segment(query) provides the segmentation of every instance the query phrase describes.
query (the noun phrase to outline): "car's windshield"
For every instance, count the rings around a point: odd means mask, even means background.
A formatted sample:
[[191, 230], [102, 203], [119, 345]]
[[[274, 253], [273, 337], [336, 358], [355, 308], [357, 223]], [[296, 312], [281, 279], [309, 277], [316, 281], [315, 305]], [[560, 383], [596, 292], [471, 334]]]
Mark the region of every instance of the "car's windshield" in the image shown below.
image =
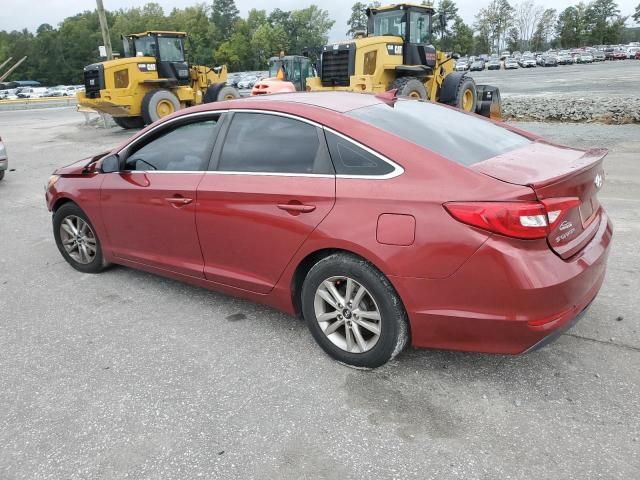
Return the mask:
[[406, 25], [405, 18], [405, 11], [395, 10], [393, 11], [383, 12], [379, 12], [374, 15], [373, 30], [373, 35], [387, 35], [400, 36], [404, 37]]
[[428, 102], [400, 99], [392, 106], [384, 103], [352, 110], [347, 115], [372, 125], [430, 150], [458, 163], [468, 166], [507, 152], [528, 144], [530, 140], [482, 118], [464, 113]]

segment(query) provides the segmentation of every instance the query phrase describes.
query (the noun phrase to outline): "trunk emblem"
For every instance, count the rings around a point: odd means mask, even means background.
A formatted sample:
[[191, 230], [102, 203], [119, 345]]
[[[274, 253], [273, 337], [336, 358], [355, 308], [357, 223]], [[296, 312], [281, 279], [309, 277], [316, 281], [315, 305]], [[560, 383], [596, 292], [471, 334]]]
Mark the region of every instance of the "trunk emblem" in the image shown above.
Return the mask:
[[601, 174], [597, 174], [594, 180], [594, 183], [597, 189], [599, 189], [601, 188], [603, 183], [603, 179]]

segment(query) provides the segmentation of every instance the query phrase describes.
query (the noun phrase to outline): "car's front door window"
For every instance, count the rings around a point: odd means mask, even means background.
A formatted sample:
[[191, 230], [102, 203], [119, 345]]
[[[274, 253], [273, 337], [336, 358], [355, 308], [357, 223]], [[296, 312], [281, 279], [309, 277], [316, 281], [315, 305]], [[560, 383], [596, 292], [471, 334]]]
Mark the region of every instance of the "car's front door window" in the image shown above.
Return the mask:
[[205, 170], [209, 161], [213, 144], [219, 127], [216, 119], [209, 118], [204, 120], [179, 126], [146, 143], [129, 155], [125, 163], [125, 170], [160, 171], [198, 171]]

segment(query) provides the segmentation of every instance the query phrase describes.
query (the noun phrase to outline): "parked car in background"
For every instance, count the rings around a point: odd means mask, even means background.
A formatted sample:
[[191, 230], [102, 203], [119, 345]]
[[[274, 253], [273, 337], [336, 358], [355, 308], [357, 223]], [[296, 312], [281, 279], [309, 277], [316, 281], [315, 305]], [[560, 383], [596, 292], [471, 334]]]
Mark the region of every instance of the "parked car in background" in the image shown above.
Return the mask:
[[520, 67], [525, 68], [535, 68], [536, 66], [536, 62], [535, 58], [531, 55], [524, 55], [520, 58], [519, 63]]
[[614, 49], [612, 59], [615, 60], [623, 60], [627, 59], [627, 54], [625, 50], [621, 49]]
[[[393, 104], [374, 95], [337, 92], [296, 94], [209, 103], [163, 118], [112, 151], [57, 169], [47, 182], [46, 203], [52, 214], [53, 237], [63, 259], [80, 273], [99, 273], [109, 261], [263, 303], [292, 315], [301, 315], [319, 346], [336, 361], [356, 367], [373, 368], [383, 365], [407, 346], [518, 354], [551, 341], [582, 317], [602, 286], [613, 233], [608, 215], [597, 199], [604, 177], [604, 149], [580, 150], [538, 141], [540, 137], [438, 104], [398, 98]], [[123, 282], [136, 280], [131, 276], [122, 275]]]
[[505, 70], [512, 69], [518, 69], [519, 67], [518, 61], [515, 58], [511, 57], [506, 57], [504, 61], [504, 66]]
[[593, 57], [591, 53], [582, 53], [577, 56], [577, 63], [582, 64], [593, 63]]
[[44, 94], [45, 97], [52, 97], [71, 96], [75, 94], [75, 88], [67, 86], [60, 85], [60, 86], [51, 87], [46, 90]]
[[500, 55], [500, 59], [503, 61], [507, 58], [511, 56], [511, 54], [509, 50], [503, 50]]
[[640, 51], [638, 51], [637, 53], [636, 51], [635, 58], [636, 60], [640, 60]]
[[635, 59], [636, 55], [637, 52], [640, 51], [640, 47], [634, 47], [628, 47], [626, 51], [627, 53], [627, 58], [630, 59]]
[[44, 96], [48, 89], [44, 87], [19, 87], [16, 91], [16, 96], [19, 98], [40, 98]]
[[254, 84], [258, 81], [258, 77], [253, 75], [251, 76], [243, 77], [238, 83], [237, 85], [239, 89], [248, 89], [252, 88]]
[[573, 56], [567, 51], [561, 51], [558, 55], [557, 60], [558, 64], [563, 65], [570, 65], [574, 63]]
[[487, 69], [490, 70], [500, 70], [501, 68], [501, 61], [500, 59], [497, 55], [492, 55], [487, 63]]
[[593, 61], [596, 62], [598, 62], [605, 61], [606, 57], [604, 52], [600, 50], [593, 50], [591, 53], [593, 57]]
[[477, 58], [470, 66], [470, 71], [483, 71], [485, 68], [485, 64], [484, 60], [478, 59]]
[[6, 170], [8, 169], [8, 158], [6, 148], [3, 142], [1, 136], [0, 139], [0, 181], [4, 178]]
[[465, 57], [464, 57], [462, 58], [461, 58], [456, 61], [455, 70], [458, 71], [468, 71], [469, 69], [470, 64], [469, 63], [469, 59]]
[[556, 56], [548, 54], [544, 54], [540, 57], [540, 61], [539, 65], [543, 67], [557, 67], [558, 65], [558, 61]]
[[226, 84], [229, 86], [236, 87], [238, 83], [241, 79], [241, 74], [237, 73], [233, 73], [228, 75]]

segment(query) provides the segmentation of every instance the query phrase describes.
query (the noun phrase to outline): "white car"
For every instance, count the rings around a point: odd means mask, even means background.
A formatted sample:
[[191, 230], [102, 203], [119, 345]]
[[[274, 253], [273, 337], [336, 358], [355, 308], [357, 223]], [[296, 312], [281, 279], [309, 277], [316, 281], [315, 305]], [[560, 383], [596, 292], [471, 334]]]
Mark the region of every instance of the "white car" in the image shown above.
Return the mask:
[[627, 54], [627, 58], [630, 59], [635, 59], [636, 57], [636, 52], [640, 51], [640, 47], [630, 47], [626, 49]]
[[239, 89], [247, 89], [252, 88], [258, 79], [256, 76], [249, 76], [251, 77], [246, 77], [239, 81], [237, 85]]

